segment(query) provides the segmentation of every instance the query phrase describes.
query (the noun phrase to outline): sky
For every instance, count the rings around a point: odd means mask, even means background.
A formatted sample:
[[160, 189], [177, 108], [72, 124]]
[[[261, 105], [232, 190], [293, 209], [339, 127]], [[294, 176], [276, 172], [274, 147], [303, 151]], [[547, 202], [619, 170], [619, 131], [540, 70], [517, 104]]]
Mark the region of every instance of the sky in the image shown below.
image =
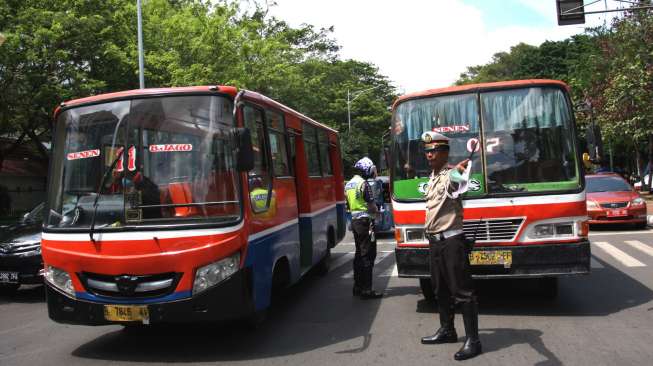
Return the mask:
[[[370, 62], [378, 66], [381, 73], [389, 78], [401, 94], [451, 85], [467, 67], [488, 63], [495, 53], [508, 50], [520, 42], [538, 46], [546, 40], [558, 41], [583, 31], [586, 26], [603, 25], [607, 15], [586, 15], [586, 25], [557, 26], [556, 0], [297, 0], [276, 0], [277, 5], [270, 8], [270, 14], [286, 21], [293, 26], [310, 23], [317, 28], [334, 26], [333, 36], [342, 48], [340, 54], [342, 58]], [[599, 10], [614, 9], [617, 5], [613, 0], [601, 0], [587, 7], [586, 11]], [[609, 19], [617, 13], [607, 13]], [[586, 5], [595, 1], [585, 0]]]

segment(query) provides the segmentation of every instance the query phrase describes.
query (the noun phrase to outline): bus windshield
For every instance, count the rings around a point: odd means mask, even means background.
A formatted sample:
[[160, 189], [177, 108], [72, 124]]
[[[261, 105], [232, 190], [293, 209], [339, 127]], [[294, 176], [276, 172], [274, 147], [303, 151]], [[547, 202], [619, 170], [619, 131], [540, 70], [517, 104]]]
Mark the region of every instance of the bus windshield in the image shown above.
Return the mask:
[[[395, 198], [401, 200], [423, 200], [423, 190], [430, 173], [420, 138], [424, 131], [431, 130], [441, 133], [451, 139], [449, 162], [453, 164], [472, 156], [473, 163], [469, 188], [466, 197], [476, 197], [489, 194], [498, 195], [518, 195], [533, 192], [557, 192], [578, 189], [580, 185], [575, 135], [570, 106], [563, 90], [555, 87], [530, 87], [483, 92], [429, 97], [405, 101], [397, 106], [393, 118], [393, 193]], [[481, 145], [475, 145], [474, 141], [481, 141]]]
[[238, 191], [238, 176], [234, 163], [234, 143], [230, 133], [234, 126], [231, 100], [218, 96], [173, 96], [119, 101], [67, 109], [58, 116], [55, 127], [53, 161], [49, 189], [49, 212], [46, 219], [46, 228], [93, 228], [110, 230], [127, 226], [208, 223], [225, 223], [240, 220], [241, 212]]

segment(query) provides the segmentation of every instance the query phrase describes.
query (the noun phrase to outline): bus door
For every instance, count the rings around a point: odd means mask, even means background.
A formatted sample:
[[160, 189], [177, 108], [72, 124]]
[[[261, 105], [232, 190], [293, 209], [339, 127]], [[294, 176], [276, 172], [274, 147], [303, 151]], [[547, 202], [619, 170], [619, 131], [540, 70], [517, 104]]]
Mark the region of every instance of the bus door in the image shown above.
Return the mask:
[[307, 207], [306, 201], [301, 198], [305, 196], [306, 184], [300, 183], [307, 180], [303, 176], [307, 169], [301, 169], [301, 163], [303, 159], [297, 156], [303, 157], [303, 153], [298, 155], [298, 150], [303, 151], [302, 135], [300, 131], [289, 128], [287, 129], [288, 143], [291, 165], [292, 166], [296, 184], [297, 214], [299, 218], [300, 234], [300, 265], [302, 273], [312, 265], [312, 236], [310, 231], [307, 227], [307, 219], [301, 215], [302, 207]]
[[311, 210], [307, 167], [310, 163], [305, 159], [303, 133], [299, 131], [288, 129], [289, 135], [291, 159], [294, 163], [296, 184], [297, 186], [297, 197], [299, 216], [300, 238], [300, 264], [302, 272], [306, 271], [311, 267], [313, 260], [313, 242], [312, 223], [310, 215]]

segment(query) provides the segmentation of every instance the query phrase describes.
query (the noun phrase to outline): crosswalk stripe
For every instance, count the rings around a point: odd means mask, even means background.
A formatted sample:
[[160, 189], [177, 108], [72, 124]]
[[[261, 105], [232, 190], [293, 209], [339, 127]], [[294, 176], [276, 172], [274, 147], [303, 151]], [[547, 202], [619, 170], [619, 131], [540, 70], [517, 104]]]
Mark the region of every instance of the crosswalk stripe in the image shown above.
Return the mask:
[[639, 261], [611, 244], [607, 242], [593, 242], [593, 244], [598, 247], [624, 265], [628, 267], [643, 267], [647, 265]]
[[626, 240], [625, 243], [649, 255], [649, 256], [653, 256], [653, 248], [639, 241], [635, 240]]

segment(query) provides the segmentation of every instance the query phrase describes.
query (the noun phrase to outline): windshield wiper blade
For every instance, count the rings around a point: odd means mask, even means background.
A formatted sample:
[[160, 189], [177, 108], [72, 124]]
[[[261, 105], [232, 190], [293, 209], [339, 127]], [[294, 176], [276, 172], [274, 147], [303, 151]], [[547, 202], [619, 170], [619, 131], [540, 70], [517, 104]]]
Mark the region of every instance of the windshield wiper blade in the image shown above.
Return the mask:
[[[91, 224], [89, 230], [89, 234], [91, 242], [95, 245], [95, 241], [93, 236], [98, 203], [102, 188], [103, 187], [108, 176], [114, 169], [121, 156], [124, 154], [124, 146], [118, 153], [113, 161], [109, 167], [105, 172], [102, 177], [95, 196], [93, 206], [93, 213], [91, 219]], [[115, 147], [115, 142], [119, 128], [123, 120], [124, 119], [120, 119], [117, 124], [113, 134], [112, 139], [111, 151], [113, 151]]]

